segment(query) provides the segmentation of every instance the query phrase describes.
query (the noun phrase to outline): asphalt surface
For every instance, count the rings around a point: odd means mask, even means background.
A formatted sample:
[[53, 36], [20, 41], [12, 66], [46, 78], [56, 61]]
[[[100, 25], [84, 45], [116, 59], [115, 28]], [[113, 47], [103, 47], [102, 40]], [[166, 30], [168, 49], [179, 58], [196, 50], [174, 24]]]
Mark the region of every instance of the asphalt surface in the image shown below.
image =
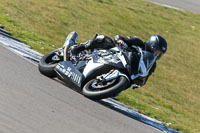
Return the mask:
[[196, 13], [200, 13], [200, 1], [198, 0], [150, 0], [150, 1], [158, 3], [167, 5], [178, 8], [191, 11]]
[[68, 88], [62, 84], [55, 80], [50, 79], [40, 74], [36, 65], [34, 65], [26, 60], [13, 53], [4, 47], [0, 43], [0, 59], [1, 63], [0, 68], [1, 72], [0, 77], [0, 133], [62, 133], [66, 132], [75, 133], [123, 133], [121, 132], [130, 133], [152, 133], [161, 132], [154, 128], [122, 114], [108, 108], [102, 105], [97, 102], [90, 100], [86, 98], [80, 94]]

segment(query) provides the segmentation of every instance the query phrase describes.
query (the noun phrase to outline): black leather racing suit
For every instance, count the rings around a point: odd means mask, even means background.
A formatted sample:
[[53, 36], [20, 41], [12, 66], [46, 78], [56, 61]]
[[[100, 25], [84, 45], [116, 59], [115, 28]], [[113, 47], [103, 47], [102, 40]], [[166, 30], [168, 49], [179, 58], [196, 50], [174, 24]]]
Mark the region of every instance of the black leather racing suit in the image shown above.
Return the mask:
[[[116, 35], [114, 38], [114, 42], [118, 43], [116, 42], [119, 40], [123, 40], [128, 46], [129, 47], [133, 46], [131, 45], [138, 46], [143, 50], [145, 51], [145, 42], [142, 41], [142, 40], [135, 36], [131, 36], [123, 37], [119, 35]], [[138, 69], [138, 65], [140, 57], [140, 55], [137, 55], [139, 54], [133, 52], [131, 55], [132, 56], [127, 58], [130, 58], [131, 62], [131, 69], [133, 72], [131, 73], [136, 73]], [[141, 79], [136, 80], [139, 82], [135, 83], [141, 86], [145, 85], [150, 75], [155, 71], [156, 67], [156, 62], [154, 62], [154, 63], [150, 70], [148, 75], [145, 77]], [[140, 80], [142, 81], [139, 81]]]

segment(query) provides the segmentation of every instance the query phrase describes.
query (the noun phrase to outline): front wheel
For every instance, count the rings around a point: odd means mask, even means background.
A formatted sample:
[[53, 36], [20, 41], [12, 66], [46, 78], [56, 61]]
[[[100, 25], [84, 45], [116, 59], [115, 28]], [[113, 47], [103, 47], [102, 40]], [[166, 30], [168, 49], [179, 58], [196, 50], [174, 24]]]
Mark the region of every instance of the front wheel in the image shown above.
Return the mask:
[[83, 95], [91, 99], [96, 100], [97, 100], [110, 97], [115, 96], [122, 91], [125, 90], [128, 85], [129, 82], [128, 82], [127, 78], [123, 77], [125, 76], [121, 76], [116, 79], [110, 80], [112, 81], [107, 81], [103, 83], [98, 81], [98, 79], [93, 79], [86, 83], [85, 86], [84, 85], [82, 92], [83, 90]]

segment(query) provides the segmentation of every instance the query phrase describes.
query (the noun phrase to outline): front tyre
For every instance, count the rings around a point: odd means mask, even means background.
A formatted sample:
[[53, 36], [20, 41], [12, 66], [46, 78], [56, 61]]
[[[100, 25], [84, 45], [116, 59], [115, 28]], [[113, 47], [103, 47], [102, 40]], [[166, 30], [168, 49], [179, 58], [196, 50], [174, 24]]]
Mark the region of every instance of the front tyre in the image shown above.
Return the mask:
[[38, 68], [41, 74], [42, 74], [48, 77], [52, 78], [56, 77], [56, 73], [54, 69], [60, 60], [57, 54], [56, 53], [57, 51], [58, 53], [60, 49], [55, 49], [57, 50], [54, 50], [48, 53], [42, 57], [39, 63]]
[[96, 100], [102, 99], [110, 97], [115, 96], [122, 91], [125, 90], [129, 83], [129, 81], [123, 76], [121, 76], [116, 79], [114, 79], [110, 81], [106, 81], [106, 83], [102, 84], [103, 83], [98, 83], [98, 81], [97, 79], [93, 79], [86, 83], [85, 86], [84, 86], [82, 91], [84, 96], [91, 99]]

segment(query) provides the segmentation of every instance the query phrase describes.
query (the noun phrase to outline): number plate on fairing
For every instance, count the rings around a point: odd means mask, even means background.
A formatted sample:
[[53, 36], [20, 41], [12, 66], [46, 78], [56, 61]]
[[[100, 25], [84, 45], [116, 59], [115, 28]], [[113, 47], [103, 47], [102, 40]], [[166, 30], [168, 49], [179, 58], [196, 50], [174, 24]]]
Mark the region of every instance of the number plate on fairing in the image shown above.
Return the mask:
[[69, 80], [73, 82], [73, 83], [79, 87], [81, 87], [82, 82], [83, 78], [83, 77], [82, 73], [79, 72], [70, 61], [65, 61], [58, 63], [58, 64], [55, 69], [56, 71], [59, 75], [60, 76], [68, 83]]

